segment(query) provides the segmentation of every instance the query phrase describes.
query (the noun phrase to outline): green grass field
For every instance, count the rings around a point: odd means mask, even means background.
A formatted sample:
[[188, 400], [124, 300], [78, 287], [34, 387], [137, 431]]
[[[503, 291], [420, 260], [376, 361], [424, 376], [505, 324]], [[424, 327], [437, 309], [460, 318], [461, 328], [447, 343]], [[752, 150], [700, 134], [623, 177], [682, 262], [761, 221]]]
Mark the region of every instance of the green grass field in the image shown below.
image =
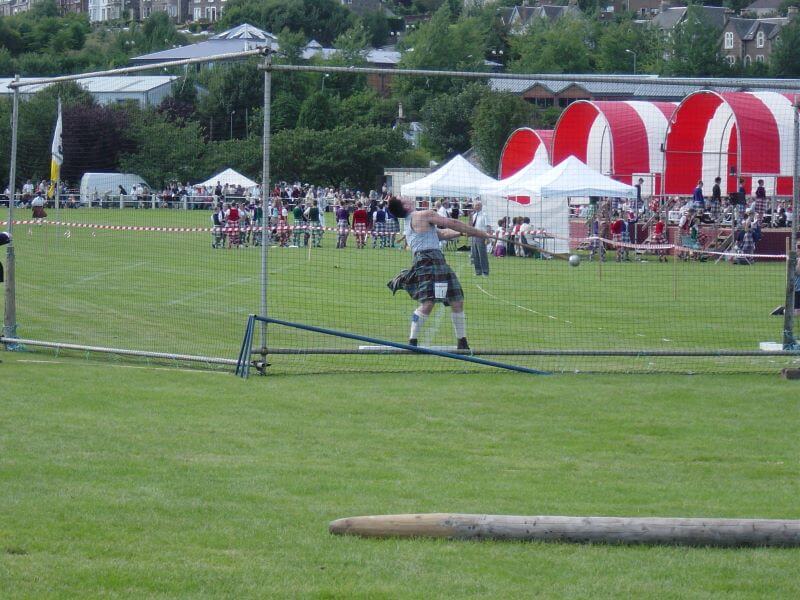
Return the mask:
[[[74, 223], [126, 226], [204, 227], [210, 224], [208, 211], [82, 209], [61, 211], [60, 219], [73, 225], [16, 227], [18, 332], [21, 337], [71, 343], [236, 358], [248, 313], [260, 312], [260, 249], [211, 250], [211, 233], [173, 233], [83, 228]], [[591, 262], [572, 269], [566, 262], [511, 258], [491, 259], [491, 278], [475, 278], [466, 251], [446, 253], [465, 290], [469, 340], [475, 350], [735, 350], [756, 351], [761, 341], [780, 341], [783, 322], [768, 313], [784, 301], [786, 268], [779, 262], [761, 262], [749, 267], [713, 262], [659, 263], [653, 257], [625, 264]], [[334, 233], [328, 232], [320, 249], [272, 248], [268, 257], [268, 311], [272, 316], [389, 340], [405, 341], [414, 304], [404, 292], [393, 298], [384, 283], [410, 263], [410, 254], [394, 249], [356, 250], [351, 236], [348, 249], [336, 251]], [[516, 364], [559, 371], [587, 370], [684, 371], [774, 369], [787, 361], [765, 359], [696, 359], [516, 357], [506, 359]], [[287, 356], [272, 355], [273, 370], [284, 373], [302, 372], [464, 369], [443, 361], [413, 357], [391, 358]], [[270, 347], [356, 349], [359, 343], [272, 326], [267, 341]], [[448, 312], [440, 307], [424, 327], [422, 342], [434, 345], [453, 345], [453, 335]]]
[[[0, 428], [0, 598], [189, 597], [441, 598], [464, 597], [619, 598], [798, 597], [798, 550], [689, 548], [337, 538], [327, 532], [328, 521], [345, 516], [407, 512], [463, 512], [509, 514], [798, 518], [798, 383], [776, 377], [786, 358], [513, 358], [514, 363], [557, 370], [714, 372], [692, 376], [671, 374], [531, 376], [487, 371], [438, 359], [411, 357], [271, 355], [270, 375], [245, 380], [201, 366], [28, 349], [25, 353], [1, 352], [4, 389]], [[235, 358], [248, 314], [259, 309], [260, 250], [211, 250], [210, 234], [120, 231], [69, 226], [16, 228], [18, 323], [24, 338]], [[783, 299], [783, 265], [762, 263], [747, 267], [708, 263], [585, 263], [576, 269], [560, 261], [493, 259], [491, 278], [474, 278], [465, 252], [447, 253], [465, 288], [470, 341], [475, 349], [756, 349], [759, 341], [779, 339], [781, 322], [767, 313]], [[335, 250], [329, 234], [319, 249], [277, 248], [269, 251], [269, 314], [392, 340], [405, 340], [411, 299], [389, 294], [384, 283], [411, 259], [401, 250]], [[207, 212], [78, 210], [62, 212], [62, 221], [117, 225], [206, 226]], [[353, 349], [347, 340], [270, 326], [271, 347]], [[426, 325], [425, 343], [452, 344], [449, 316], [437, 310]]]
[[435, 511], [517, 514], [798, 518], [797, 499], [800, 488], [797, 383], [763, 375], [692, 376], [576, 376], [530, 377], [512, 374], [419, 374], [282, 376], [244, 380], [220, 373], [3, 353], [3, 409], [0, 423], [0, 598], [282, 597], [357, 598], [541, 597], [546, 598], [791, 598], [799, 595], [797, 549], [730, 549], [336, 538], [326, 532], [329, 520], [351, 515]]

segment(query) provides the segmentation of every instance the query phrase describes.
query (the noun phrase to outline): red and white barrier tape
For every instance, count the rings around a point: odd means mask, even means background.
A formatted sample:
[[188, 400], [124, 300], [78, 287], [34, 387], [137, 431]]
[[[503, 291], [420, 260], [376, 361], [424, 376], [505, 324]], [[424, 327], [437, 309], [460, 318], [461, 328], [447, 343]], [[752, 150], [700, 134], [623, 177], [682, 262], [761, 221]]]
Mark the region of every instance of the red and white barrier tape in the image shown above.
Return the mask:
[[[126, 231], [172, 233], [227, 233], [235, 231], [242, 232], [261, 232], [262, 226], [247, 226], [243, 228], [229, 225], [218, 227], [173, 227], [151, 226], [111, 225], [73, 222], [51, 221], [43, 219], [32, 219], [28, 220], [14, 220], [13, 225], [43, 225], [113, 231]], [[675, 249], [680, 252], [695, 253], [734, 258], [738, 257], [768, 259], [786, 259], [786, 254], [744, 254], [736, 252], [723, 252], [693, 248], [668, 243], [654, 244], [637, 244], [594, 236], [582, 238], [569, 238], [548, 233], [543, 230], [526, 232], [526, 235], [580, 243], [585, 242], [600, 241], [610, 246], [636, 250], [654, 251]], [[352, 235], [381, 236], [399, 235], [399, 232], [384, 231], [380, 233], [374, 229], [312, 226], [305, 225], [297, 226], [286, 224], [268, 228], [279, 234], [291, 234], [298, 230], [303, 234], [318, 231]], [[506, 240], [512, 243], [517, 236], [509, 236]], [[7, 225], [9, 221], [0, 221], [0, 225]]]

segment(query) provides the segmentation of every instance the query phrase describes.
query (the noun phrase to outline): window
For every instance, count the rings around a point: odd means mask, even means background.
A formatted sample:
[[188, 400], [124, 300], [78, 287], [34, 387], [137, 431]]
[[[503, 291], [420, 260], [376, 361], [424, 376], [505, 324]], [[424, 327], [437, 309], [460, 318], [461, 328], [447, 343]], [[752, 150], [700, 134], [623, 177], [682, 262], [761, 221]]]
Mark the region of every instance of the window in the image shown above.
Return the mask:
[[763, 63], [765, 62], [765, 58], [764, 55], [757, 55], [756, 58], [756, 62], [759, 63]]
[[732, 49], [734, 46], [734, 39], [733, 32], [726, 32], [724, 36], [724, 48], [727, 49]]
[[206, 19], [209, 21], [216, 21], [216, 17], [217, 13], [216, 7], [206, 7]]
[[734, 66], [736, 61], [736, 60], [735, 56], [726, 56], [727, 60], [730, 66]]
[[169, 5], [171, 6], [168, 6], [168, 13], [171, 17], [176, 18], [177, 16], [177, 6], [173, 5]]
[[759, 48], [763, 48], [765, 44], [765, 35], [763, 31], [759, 31], [757, 34], [756, 39], [756, 47]]
[[745, 67], [747, 67], [751, 66], [752, 62], [751, 57], [749, 54], [745, 56], [744, 59], [743, 63]]
[[202, 19], [202, 8], [198, 7], [194, 7], [193, 10], [193, 19], [194, 21], [198, 21]]

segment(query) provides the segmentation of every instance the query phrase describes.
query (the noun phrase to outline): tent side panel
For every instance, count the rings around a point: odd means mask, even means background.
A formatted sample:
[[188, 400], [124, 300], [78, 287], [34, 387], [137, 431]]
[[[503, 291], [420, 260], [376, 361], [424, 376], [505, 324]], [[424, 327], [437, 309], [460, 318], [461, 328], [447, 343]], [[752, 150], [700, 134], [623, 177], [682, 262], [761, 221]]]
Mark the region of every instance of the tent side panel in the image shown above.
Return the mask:
[[665, 164], [664, 193], [669, 194], [691, 194], [703, 170], [703, 151], [709, 123], [722, 101], [716, 93], [698, 92], [686, 98], [674, 112], [666, 137], [665, 146]]
[[583, 162], [587, 162], [587, 150], [589, 133], [594, 122], [598, 115], [598, 109], [590, 102], [578, 101], [573, 103], [563, 111], [554, 131], [552, 158], [552, 164], [557, 165], [569, 156], [574, 156]]
[[608, 122], [613, 150], [611, 169], [611, 173], [614, 178], [625, 183], [631, 184], [633, 173], [650, 172], [650, 153], [646, 126], [636, 109], [627, 102], [597, 102], [598, 106]]
[[757, 97], [748, 93], [721, 94], [733, 111], [736, 118], [738, 133], [741, 144], [741, 163], [738, 168], [740, 173], [761, 173], [780, 174], [780, 139], [774, 115], [764, 103]]
[[499, 177], [502, 179], [510, 176], [517, 172], [529, 163], [534, 157], [541, 143], [541, 140], [535, 131], [529, 128], [522, 128], [514, 131], [509, 137], [502, 152], [499, 171]]

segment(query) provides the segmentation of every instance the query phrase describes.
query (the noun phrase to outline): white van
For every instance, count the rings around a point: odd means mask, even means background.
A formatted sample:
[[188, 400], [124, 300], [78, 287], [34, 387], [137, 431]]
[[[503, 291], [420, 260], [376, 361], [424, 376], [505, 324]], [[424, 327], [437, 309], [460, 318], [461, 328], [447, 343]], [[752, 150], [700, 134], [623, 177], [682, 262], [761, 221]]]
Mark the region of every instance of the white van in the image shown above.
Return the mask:
[[134, 185], [144, 186], [151, 189], [141, 176], [135, 174], [117, 173], [85, 173], [81, 179], [80, 186], [80, 200], [81, 204], [88, 205], [96, 203], [108, 197], [118, 201], [120, 193], [119, 189], [120, 185], [129, 195]]

